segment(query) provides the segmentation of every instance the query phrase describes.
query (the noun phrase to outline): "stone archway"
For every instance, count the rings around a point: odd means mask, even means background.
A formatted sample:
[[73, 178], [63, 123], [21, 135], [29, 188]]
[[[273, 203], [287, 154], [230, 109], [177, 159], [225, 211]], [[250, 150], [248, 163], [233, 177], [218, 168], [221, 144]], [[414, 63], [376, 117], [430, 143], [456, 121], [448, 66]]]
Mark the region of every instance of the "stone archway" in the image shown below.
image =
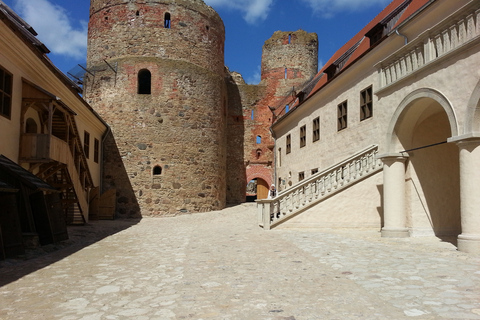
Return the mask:
[[[404, 199], [394, 199], [395, 190], [390, 190], [390, 199], [385, 198], [385, 222], [389, 219], [387, 209], [393, 206], [386, 201], [403, 201], [401, 206], [403, 213], [396, 209], [396, 215], [405, 215], [395, 220], [400, 224], [397, 229], [408, 230], [411, 235], [423, 235], [434, 234], [441, 239], [455, 243], [457, 237], [461, 231], [460, 206], [459, 153], [456, 145], [447, 143], [447, 139], [457, 135], [458, 129], [454, 111], [448, 100], [438, 92], [430, 89], [421, 89], [410, 94], [403, 100], [395, 112], [389, 127], [387, 145], [390, 155], [396, 155], [396, 158], [389, 157], [389, 163], [384, 159], [384, 179], [388, 178], [385, 169], [397, 161], [397, 166], [395, 178], [405, 180], [394, 182], [398, 189], [397, 198], [404, 194]], [[388, 190], [387, 183], [385, 179], [384, 185]], [[403, 174], [399, 174], [399, 170], [403, 170]], [[403, 162], [400, 169], [399, 161]]]

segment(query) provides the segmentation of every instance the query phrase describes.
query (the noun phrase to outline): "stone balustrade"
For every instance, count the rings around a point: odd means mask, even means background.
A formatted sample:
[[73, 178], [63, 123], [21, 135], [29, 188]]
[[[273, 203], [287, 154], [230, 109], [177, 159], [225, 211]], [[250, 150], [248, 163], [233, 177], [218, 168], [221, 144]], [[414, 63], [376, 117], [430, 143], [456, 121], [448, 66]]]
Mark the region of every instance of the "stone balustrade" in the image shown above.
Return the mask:
[[480, 9], [464, 13], [456, 19], [452, 21], [442, 23], [435, 27], [428, 30], [419, 37], [403, 47], [392, 55], [380, 63], [379, 73], [380, 79], [380, 87], [384, 88], [414, 73], [429, 64], [449, 55], [451, 53], [472, 43], [476, 40], [480, 39]]
[[375, 159], [379, 149], [377, 145], [372, 145], [350, 157], [314, 175], [294, 186], [280, 193], [273, 199], [269, 199], [257, 200], [257, 205], [259, 225], [268, 230], [291, 217], [320, 202], [324, 199], [371, 175], [381, 170], [383, 167], [381, 160]]

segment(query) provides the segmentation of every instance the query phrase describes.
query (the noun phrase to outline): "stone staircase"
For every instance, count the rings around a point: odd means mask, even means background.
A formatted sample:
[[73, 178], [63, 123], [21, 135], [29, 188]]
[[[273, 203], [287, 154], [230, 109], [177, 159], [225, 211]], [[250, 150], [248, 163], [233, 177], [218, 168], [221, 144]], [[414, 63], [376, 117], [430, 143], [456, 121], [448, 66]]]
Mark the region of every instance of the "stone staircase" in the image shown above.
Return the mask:
[[292, 187], [280, 193], [273, 199], [269, 199], [257, 200], [257, 208], [259, 225], [268, 230], [277, 226], [296, 215], [320, 203], [327, 198], [336, 194], [358, 182], [365, 179], [382, 170], [383, 166], [382, 161], [376, 158], [378, 151], [378, 145], [371, 145], [348, 158], [315, 174]]

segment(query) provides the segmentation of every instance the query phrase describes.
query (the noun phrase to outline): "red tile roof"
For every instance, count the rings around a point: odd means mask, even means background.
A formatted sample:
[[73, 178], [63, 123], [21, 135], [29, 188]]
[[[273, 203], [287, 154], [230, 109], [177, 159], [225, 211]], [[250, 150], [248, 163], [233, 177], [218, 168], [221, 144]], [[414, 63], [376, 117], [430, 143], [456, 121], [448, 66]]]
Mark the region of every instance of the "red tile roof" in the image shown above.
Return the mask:
[[343, 56], [353, 47], [359, 43], [359, 44], [354, 50], [339, 72], [345, 69], [354, 63], [371, 48], [370, 43], [370, 39], [365, 35], [386, 18], [393, 13], [401, 6], [407, 3], [407, 6], [395, 25], [394, 28], [406, 20], [428, 3], [436, 0], [394, 0], [372, 20], [334, 54], [320, 70], [315, 77], [320, 79], [312, 90], [308, 93], [308, 97], [312, 96], [328, 83], [328, 78], [325, 72], [331, 65]]

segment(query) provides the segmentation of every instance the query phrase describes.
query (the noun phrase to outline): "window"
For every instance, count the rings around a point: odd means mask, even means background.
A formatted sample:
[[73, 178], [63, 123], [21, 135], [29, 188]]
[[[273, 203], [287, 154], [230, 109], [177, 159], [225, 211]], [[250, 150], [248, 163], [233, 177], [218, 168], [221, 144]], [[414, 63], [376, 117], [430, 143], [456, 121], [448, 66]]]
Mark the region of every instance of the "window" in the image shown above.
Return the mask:
[[251, 120], [254, 120], [254, 110], [251, 110]]
[[138, 94], [151, 94], [151, 75], [150, 71], [146, 69], [143, 69], [138, 72]]
[[94, 138], [94, 162], [97, 163], [99, 162], [99, 148], [100, 144], [98, 139]]
[[300, 128], [300, 147], [304, 147], [306, 144], [306, 125], [305, 125]]
[[288, 36], [288, 44], [291, 44], [291, 39], [292, 37], [290, 33]]
[[337, 115], [338, 121], [338, 131], [342, 130], [346, 128], [347, 128], [347, 101], [345, 101], [338, 105], [338, 111]]
[[312, 134], [313, 142], [318, 141], [320, 138], [320, 132], [319, 121], [319, 117], [318, 117], [313, 120], [313, 129]]
[[153, 172], [152, 172], [154, 176], [157, 175], [161, 175], [162, 173], [162, 167], [157, 165], [157, 167], [156, 165], [153, 169]]
[[287, 135], [286, 140], [286, 154], [289, 154], [291, 151], [291, 135], [289, 135], [291, 134]]
[[313, 169], [311, 171], [311, 175], [313, 175], [317, 173], [318, 173], [318, 168]]
[[256, 138], [256, 144], [261, 144], [261, 141], [262, 139], [260, 135], [259, 134]]
[[360, 92], [360, 121], [362, 121], [369, 118], [373, 116], [373, 112], [372, 93], [372, 86], [371, 86]]
[[171, 28], [171, 18], [170, 13], [166, 12], [164, 16], [164, 28]]
[[300, 181], [304, 180], [305, 176], [304, 172], [299, 172], [298, 177], [298, 181]]
[[86, 130], [84, 133], [84, 153], [87, 159], [89, 158], [89, 149], [90, 139], [90, 135]]
[[289, 111], [289, 105], [287, 104], [285, 108], [285, 113], [288, 113]]
[[287, 79], [287, 69], [285, 66], [284, 71], [284, 79]]
[[10, 119], [11, 115], [12, 88], [12, 74], [0, 67], [0, 115]]

